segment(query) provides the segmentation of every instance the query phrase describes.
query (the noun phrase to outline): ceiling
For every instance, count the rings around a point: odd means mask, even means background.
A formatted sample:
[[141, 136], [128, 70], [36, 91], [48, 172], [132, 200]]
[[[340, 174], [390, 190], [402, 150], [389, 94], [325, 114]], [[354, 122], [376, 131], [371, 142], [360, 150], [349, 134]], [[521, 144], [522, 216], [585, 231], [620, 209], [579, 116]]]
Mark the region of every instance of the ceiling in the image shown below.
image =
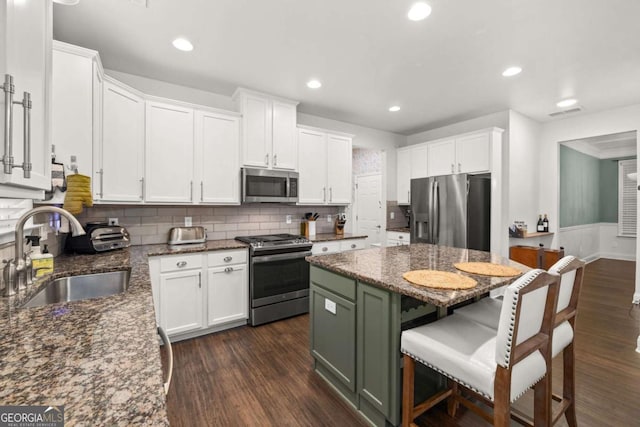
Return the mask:
[[619, 158], [633, 156], [637, 156], [636, 131], [629, 131], [614, 134], [604, 135], [562, 142], [562, 144], [588, 155], [601, 159]]
[[[54, 38], [99, 51], [106, 68], [227, 95], [241, 86], [300, 101], [299, 111], [392, 132], [410, 134], [510, 108], [539, 121], [553, 120], [548, 114], [559, 110], [555, 105], [561, 98], [577, 97], [584, 114], [640, 102], [640, 0], [482, 0], [426, 0], [432, 7], [432, 15], [420, 23], [407, 20], [407, 12], [413, 0], [146, 0], [82, 0], [76, 6], [54, 5]], [[192, 41], [196, 48], [189, 53], [176, 50], [170, 42], [180, 35]], [[519, 76], [505, 78], [500, 73], [513, 64], [524, 68]], [[314, 91], [304, 85], [311, 77], [322, 81], [323, 87]], [[393, 114], [387, 109], [398, 104], [402, 110]]]

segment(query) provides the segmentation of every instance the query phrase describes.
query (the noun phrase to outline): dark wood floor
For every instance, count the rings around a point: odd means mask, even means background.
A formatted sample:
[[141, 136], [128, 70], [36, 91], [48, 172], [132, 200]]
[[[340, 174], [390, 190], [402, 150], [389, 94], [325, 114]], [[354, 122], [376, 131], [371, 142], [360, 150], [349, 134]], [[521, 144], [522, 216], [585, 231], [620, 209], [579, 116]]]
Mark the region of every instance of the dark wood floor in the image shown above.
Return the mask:
[[[172, 387], [168, 396], [168, 414], [172, 426], [362, 426], [366, 425], [350, 407], [337, 397], [333, 390], [311, 370], [312, 361], [308, 349], [308, 315], [294, 318], [254, 328], [244, 327], [174, 344], [175, 367]], [[635, 352], [637, 338], [640, 332], [640, 309], [630, 304], [634, 290], [635, 262], [599, 260], [587, 266], [576, 327], [577, 416], [579, 425], [587, 427], [640, 425], [640, 353]], [[434, 408], [418, 420], [419, 426], [486, 426], [482, 420], [462, 408], [455, 420], [448, 417], [442, 408]], [[554, 389], [559, 391], [562, 366], [558, 357], [554, 364]], [[532, 406], [531, 395], [526, 395], [515, 404], [522, 411], [529, 412]], [[558, 425], [567, 425], [563, 419]]]

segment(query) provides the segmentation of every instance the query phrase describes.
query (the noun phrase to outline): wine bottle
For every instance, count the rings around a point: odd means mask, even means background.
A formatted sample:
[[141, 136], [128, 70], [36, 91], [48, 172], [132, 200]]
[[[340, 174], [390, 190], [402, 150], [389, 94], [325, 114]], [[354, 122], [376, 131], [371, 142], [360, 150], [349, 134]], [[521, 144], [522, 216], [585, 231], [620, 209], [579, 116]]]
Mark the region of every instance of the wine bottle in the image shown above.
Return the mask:
[[542, 232], [544, 231], [544, 227], [542, 217], [542, 216], [540, 213], [539, 218], [537, 224], [537, 229], [536, 227], [537, 232]]
[[545, 232], [549, 232], [549, 221], [546, 213], [544, 216], [544, 218], [542, 221], [543, 227], [543, 231]]

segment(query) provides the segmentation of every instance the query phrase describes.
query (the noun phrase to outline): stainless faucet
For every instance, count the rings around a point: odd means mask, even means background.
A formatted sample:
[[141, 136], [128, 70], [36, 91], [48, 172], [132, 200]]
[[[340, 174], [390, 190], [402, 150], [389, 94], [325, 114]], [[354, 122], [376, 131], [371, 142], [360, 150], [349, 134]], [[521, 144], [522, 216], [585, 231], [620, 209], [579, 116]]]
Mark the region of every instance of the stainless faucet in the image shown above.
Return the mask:
[[85, 234], [83, 227], [74, 216], [64, 209], [53, 206], [43, 206], [29, 210], [18, 219], [15, 231], [15, 250], [14, 255], [16, 259], [5, 261], [6, 265], [3, 271], [3, 276], [5, 287], [4, 296], [13, 296], [17, 291], [26, 288], [28, 274], [27, 269], [27, 254], [24, 253], [24, 227], [28, 219], [39, 213], [58, 213], [69, 220], [73, 236], [81, 235]]

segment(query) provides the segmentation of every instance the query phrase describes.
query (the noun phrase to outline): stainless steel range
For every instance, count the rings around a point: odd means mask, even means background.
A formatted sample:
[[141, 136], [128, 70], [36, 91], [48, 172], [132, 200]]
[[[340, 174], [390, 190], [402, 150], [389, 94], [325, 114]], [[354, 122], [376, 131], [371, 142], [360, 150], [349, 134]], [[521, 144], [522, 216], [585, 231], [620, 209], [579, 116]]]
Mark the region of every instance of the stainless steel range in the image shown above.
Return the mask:
[[250, 244], [249, 288], [250, 292], [250, 324], [254, 326], [308, 312], [309, 308], [309, 264], [303, 259], [311, 254], [312, 243], [304, 237], [290, 234], [276, 234], [256, 236], [240, 236], [235, 239]]

